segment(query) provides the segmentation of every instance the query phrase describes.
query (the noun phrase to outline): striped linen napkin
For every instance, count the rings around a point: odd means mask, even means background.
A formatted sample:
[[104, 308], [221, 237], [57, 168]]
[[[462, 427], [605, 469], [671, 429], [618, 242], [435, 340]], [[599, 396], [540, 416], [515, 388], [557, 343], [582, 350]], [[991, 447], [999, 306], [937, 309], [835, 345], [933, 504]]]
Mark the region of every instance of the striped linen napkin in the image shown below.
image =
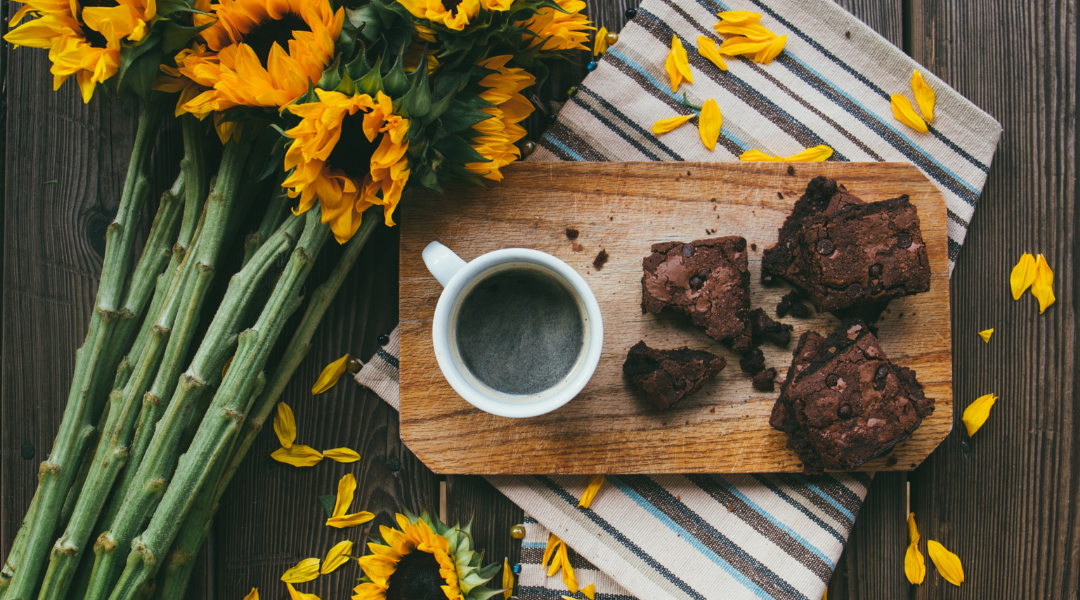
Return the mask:
[[[732, 161], [749, 148], [784, 157], [822, 143], [836, 150], [831, 160], [911, 162], [939, 187], [947, 201], [950, 269], [959, 253], [1001, 133], [1001, 125], [924, 69], [923, 76], [938, 94], [931, 132], [921, 135], [894, 120], [889, 95], [899, 92], [911, 98], [910, 77], [918, 64], [830, 0], [644, 0], [636, 16], [559, 114], [528, 160], [640, 161], [645, 160]], [[593, 583], [600, 599], [821, 599], [871, 481], [867, 474], [834, 474], [815, 477], [796, 475], [724, 475], [610, 476], [588, 510], [576, 506], [588, 479], [581, 476], [497, 476], [488, 479], [528, 514], [517, 593], [519, 600], [554, 599], [570, 594], [560, 575], [548, 577], [540, 563], [550, 533], [566, 541], [580, 588]], [[762, 25], [788, 39], [785, 51], [768, 66], [737, 58], [728, 59], [729, 71], [722, 71], [696, 52], [698, 35], [714, 37], [717, 11], [747, 10], [763, 14]], [[693, 112], [680, 102], [683, 91], [692, 105], [715, 97], [725, 118], [720, 139], [713, 153], [703, 146], [693, 122], [657, 138], [649, 129], [657, 119]], [[357, 380], [397, 407], [397, 331], [388, 345], [357, 374]], [[695, 81], [672, 93], [663, 65], [674, 33], [687, 49]]]

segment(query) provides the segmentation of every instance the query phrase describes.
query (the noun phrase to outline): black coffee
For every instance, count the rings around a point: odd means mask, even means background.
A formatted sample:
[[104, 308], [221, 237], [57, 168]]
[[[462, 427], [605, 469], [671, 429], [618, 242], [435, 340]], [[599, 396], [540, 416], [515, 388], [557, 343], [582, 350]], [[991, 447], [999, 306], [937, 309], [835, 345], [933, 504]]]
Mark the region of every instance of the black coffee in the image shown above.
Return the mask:
[[522, 266], [509, 268], [493, 274], [475, 286], [461, 302], [455, 328], [457, 350], [466, 368], [483, 384], [506, 394], [527, 395], [544, 391], [556, 385], [572, 370], [582, 350], [584, 339], [583, 312], [577, 300], [565, 286], [541, 269]]

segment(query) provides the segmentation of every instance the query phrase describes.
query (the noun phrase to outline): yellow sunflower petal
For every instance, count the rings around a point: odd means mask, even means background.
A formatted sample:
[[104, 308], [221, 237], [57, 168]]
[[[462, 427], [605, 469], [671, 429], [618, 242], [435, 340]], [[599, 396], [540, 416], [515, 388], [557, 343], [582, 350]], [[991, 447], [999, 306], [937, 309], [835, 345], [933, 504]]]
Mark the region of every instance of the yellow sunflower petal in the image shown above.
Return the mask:
[[760, 21], [763, 15], [749, 11], [748, 11], [724, 11], [717, 14], [717, 15], [721, 20], [729, 23], [740, 24], [750, 23]]
[[802, 151], [796, 154], [787, 157], [773, 156], [758, 150], [749, 150], [745, 152], [740, 156], [740, 160], [745, 161], [770, 162], [819, 162], [824, 161], [831, 157], [833, 153], [832, 147], [824, 145], [819, 145]]
[[374, 519], [374, 514], [366, 511], [362, 511], [358, 513], [333, 517], [326, 521], [326, 525], [335, 528], [348, 528], [357, 526], [370, 521]]
[[730, 38], [726, 40], [720, 45], [719, 50], [720, 54], [731, 56], [749, 54], [755, 54], [769, 46], [772, 42], [768, 40], [764, 41], [754, 41], [744, 36]]
[[332, 517], [338, 517], [346, 514], [352, 503], [357, 483], [355, 477], [351, 473], [347, 473], [339, 481], [334, 508], [332, 513]]
[[596, 593], [594, 584], [590, 584], [580, 591], [590, 600], [595, 600]]
[[693, 79], [688, 62], [688, 56], [684, 47], [677, 35], [673, 35], [671, 44], [671, 48], [665, 62], [665, 69], [669, 76], [673, 93], [677, 91], [679, 86], [684, 80], [689, 83], [693, 83]]
[[699, 54], [709, 60], [721, 70], [725, 71], [728, 69], [727, 65], [719, 51], [715, 41], [711, 38], [707, 36], [701, 35], [697, 39]]
[[[549, 537], [541, 565], [543, 567], [547, 566], [549, 561], [558, 549], [562, 542], [559, 538], [552, 533], [549, 533]], [[548, 576], [552, 575], [557, 571], [557, 567], [555, 563], [552, 563], [553, 569], [548, 574]]]
[[1033, 281], [1031, 288], [1032, 294], [1039, 300], [1039, 313], [1041, 314], [1050, 306], [1054, 303], [1056, 299], [1052, 287], [1054, 275], [1043, 255], [1039, 254], [1036, 259], [1034, 283]]
[[346, 372], [346, 364], [350, 357], [347, 353], [346, 355], [331, 363], [325, 367], [319, 376], [311, 391], [314, 396], [325, 392], [335, 385], [340, 377]]
[[909, 100], [905, 97], [898, 94], [891, 95], [891, 105], [895, 118], [902, 123], [915, 130], [921, 133], [928, 133], [928, 128], [926, 123], [914, 110]]
[[320, 570], [321, 574], [325, 575], [330, 573], [348, 561], [353, 548], [353, 541], [345, 540], [333, 546], [327, 553]]
[[710, 98], [702, 105], [702, 109], [699, 118], [699, 134], [703, 143], [710, 151], [714, 151], [722, 126], [722, 115], [715, 99]]
[[282, 447], [287, 449], [291, 448], [296, 437], [296, 424], [293, 412], [289, 406], [284, 402], [277, 403], [277, 411], [274, 418], [273, 428], [276, 434]]
[[559, 562], [562, 568], [562, 579], [568, 590], [572, 593], [578, 593], [578, 584], [572, 567], [568, 558], [567, 546], [564, 542], [559, 548], [557, 561]]
[[250, 592], [245, 596], [243, 600], [259, 600], [259, 594], [257, 588], [252, 588]]
[[288, 588], [290, 596], [290, 600], [320, 600], [317, 595], [309, 593], [303, 593], [298, 591], [293, 587], [291, 583], [287, 583]]
[[577, 506], [585, 508], [589, 508], [593, 500], [604, 482], [604, 475], [592, 475], [589, 480], [586, 488]]
[[979, 336], [983, 339], [985, 343], [989, 343], [989, 342], [994, 331], [993, 327], [979, 332]]
[[606, 52], [608, 44], [606, 38], [608, 31], [603, 25], [594, 35], [594, 43], [592, 52], [594, 57], [604, 54]]
[[317, 558], [305, 558], [300, 561], [293, 567], [287, 570], [281, 577], [281, 581], [288, 583], [299, 583], [311, 581], [318, 577], [320, 570], [320, 560]]
[[504, 558], [503, 572], [502, 577], [502, 583], [504, 600], [508, 600], [511, 596], [514, 585], [514, 576], [509, 564], [508, 559]]
[[936, 100], [936, 95], [934, 91], [925, 81], [920, 72], [916, 69], [913, 73], [911, 80], [911, 86], [917, 103], [926, 121], [933, 121], [934, 117], [934, 111]]
[[978, 398], [973, 402], [964, 410], [962, 420], [967, 430], [969, 437], [973, 436], [982, 426], [989, 416], [992, 407], [998, 398], [993, 394], [986, 394]]
[[964, 581], [964, 574], [961, 562], [955, 554], [949, 551], [939, 543], [933, 540], [928, 540], [927, 546], [930, 557], [940, 574], [950, 583], [959, 587]]
[[1024, 253], [1012, 270], [1010, 277], [1010, 282], [1012, 293], [1014, 300], [1019, 300], [1020, 296], [1035, 282], [1036, 268], [1036, 261], [1033, 255], [1029, 253]]
[[295, 444], [288, 448], [281, 448], [273, 452], [271, 456], [274, 460], [297, 467], [310, 467], [319, 463], [322, 458], [322, 454], [318, 451], [308, 446]]
[[355, 462], [361, 459], [361, 455], [354, 451], [348, 448], [343, 447], [323, 451], [323, 456], [340, 463], [350, 463]]
[[693, 118], [694, 115], [683, 115], [661, 119], [654, 123], [652, 130], [657, 135], [669, 132]]
[[914, 519], [914, 514], [910, 512], [908, 517], [909, 543], [905, 556], [905, 573], [911, 584], [918, 585], [923, 583], [925, 576], [925, 560], [918, 548], [920, 537]]
[[786, 45], [787, 37], [785, 34], [770, 41], [766, 47], [758, 51], [754, 58], [755, 62], [768, 65], [783, 51]]
[[757, 23], [731, 23], [726, 21], [722, 21], [714, 25], [714, 28], [718, 34], [729, 36], [743, 36], [754, 42], [764, 42], [774, 40], [777, 36], [766, 28]]

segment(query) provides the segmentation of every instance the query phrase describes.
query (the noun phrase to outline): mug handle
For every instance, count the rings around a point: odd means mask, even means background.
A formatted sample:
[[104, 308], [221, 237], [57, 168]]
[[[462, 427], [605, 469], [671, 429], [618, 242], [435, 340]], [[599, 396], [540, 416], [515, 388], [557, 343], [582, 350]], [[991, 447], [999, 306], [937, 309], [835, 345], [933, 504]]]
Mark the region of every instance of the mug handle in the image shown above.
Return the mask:
[[436, 241], [432, 241], [425, 248], [421, 254], [427, 268], [444, 288], [449, 282], [467, 263], [446, 246]]

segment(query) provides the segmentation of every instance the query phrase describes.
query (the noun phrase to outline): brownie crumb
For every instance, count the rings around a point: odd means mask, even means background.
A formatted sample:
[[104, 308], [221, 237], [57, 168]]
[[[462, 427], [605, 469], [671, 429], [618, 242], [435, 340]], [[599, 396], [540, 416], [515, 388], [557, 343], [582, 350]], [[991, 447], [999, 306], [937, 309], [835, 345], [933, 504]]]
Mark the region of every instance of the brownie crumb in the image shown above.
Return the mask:
[[798, 290], [793, 290], [781, 298], [776, 308], [776, 314], [778, 318], [783, 318], [789, 315], [799, 318], [808, 318], [810, 315], [810, 310], [801, 300], [801, 295]]
[[739, 361], [741, 370], [750, 375], [756, 375], [765, 369], [765, 361], [764, 356], [761, 350], [757, 348], [753, 348], [749, 352], [745, 353]]
[[769, 317], [763, 309], [759, 308], [752, 310], [749, 314], [753, 339], [756, 344], [767, 340], [779, 346], [785, 346], [790, 342], [793, 326], [776, 321]]
[[777, 373], [776, 369], [771, 367], [767, 369], [764, 369], [752, 378], [752, 385], [756, 390], [764, 392], [772, 392], [775, 388], [775, 380]]
[[756, 243], [751, 243], [750, 246], [752, 251], [756, 252], [757, 251], [757, 247]]
[[570, 240], [576, 240], [580, 233], [578, 229], [572, 228], [566, 228], [565, 233], [566, 237]]
[[777, 195], [779, 199], [784, 199], [784, 194], [783, 196], [782, 192], [777, 192]]
[[572, 243], [572, 251], [577, 252], [581, 252], [584, 250], [584, 246], [579, 243], [575, 241], [573, 242]]
[[787, 169], [787, 173], [792, 176], [795, 175], [795, 170], [793, 166], [789, 165]]
[[609, 255], [606, 251], [606, 249], [601, 249], [594, 260], [593, 265], [597, 270], [601, 270], [609, 259]]

